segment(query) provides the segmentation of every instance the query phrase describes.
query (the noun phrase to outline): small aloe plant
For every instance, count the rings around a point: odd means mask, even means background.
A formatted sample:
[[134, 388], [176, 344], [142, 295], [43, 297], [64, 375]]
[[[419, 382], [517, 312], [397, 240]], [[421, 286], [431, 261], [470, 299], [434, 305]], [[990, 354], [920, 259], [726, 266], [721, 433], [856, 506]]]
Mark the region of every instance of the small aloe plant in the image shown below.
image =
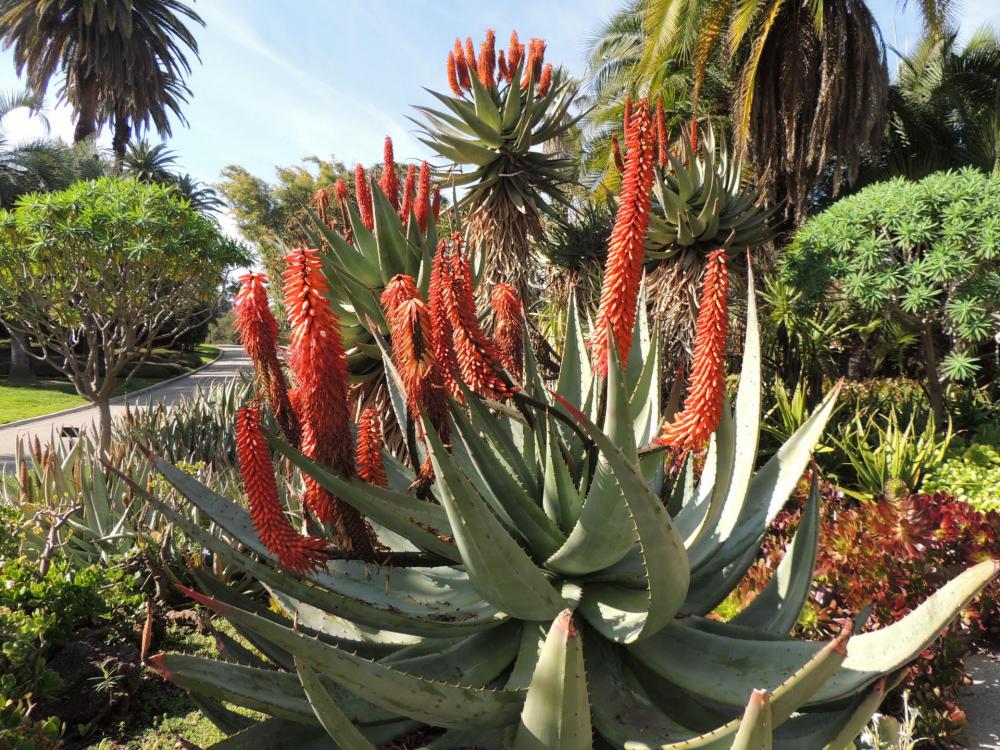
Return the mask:
[[[224, 531], [222, 539], [147, 492], [146, 499], [193, 541], [261, 583], [271, 598], [269, 607], [201, 570], [193, 572], [201, 590], [185, 593], [232, 624], [255, 649], [229, 643], [221, 660], [178, 654], [156, 654], [147, 661], [166, 678], [193, 693], [210, 719], [233, 735], [218, 748], [338, 747], [479, 748], [486, 750], [574, 750], [600, 748], [843, 750], [863, 728], [900, 672], [998, 572], [994, 560], [970, 567], [902, 620], [879, 631], [861, 634], [856, 622], [830, 642], [805, 642], [788, 637], [809, 594], [818, 540], [819, 499], [815, 481], [801, 524], [773, 578], [756, 599], [727, 623], [709, 616], [747, 572], [770, 523], [800, 479], [835, 404], [836, 387], [766, 463], [756, 469], [761, 412], [761, 357], [754, 295], [750, 292], [738, 396], [731, 408], [723, 386], [728, 283], [726, 252], [710, 255], [702, 296], [690, 386], [682, 410], [661, 426], [660, 343], [645, 321], [641, 274], [652, 175], [641, 149], [631, 149], [598, 312], [588, 345], [575, 303], [571, 307], [559, 376], [550, 390], [528, 345], [523, 347], [518, 380], [476, 318], [468, 261], [457, 238], [439, 245], [426, 294], [410, 275], [388, 279], [380, 299], [391, 342], [372, 324], [371, 335], [381, 353], [395, 417], [406, 439], [405, 462], [378, 448], [378, 423], [370, 411], [361, 419], [356, 448], [343, 399], [346, 361], [314, 252], [292, 254], [285, 289], [293, 329], [291, 363], [296, 387], [286, 393], [301, 426], [301, 443], [266, 433], [259, 405], [240, 412], [237, 451], [249, 502], [247, 510], [157, 457], [152, 461], [168, 482]], [[338, 549], [322, 534], [299, 534], [276, 497], [271, 450], [305, 473], [304, 508], [329, 526]], [[710, 448], [697, 482], [691, 461], [669, 486], [664, 475], [664, 445], [684, 451], [706, 440]], [[234, 713], [227, 702], [268, 715], [259, 722]], [[348, 507], [362, 525], [350, 529]]]

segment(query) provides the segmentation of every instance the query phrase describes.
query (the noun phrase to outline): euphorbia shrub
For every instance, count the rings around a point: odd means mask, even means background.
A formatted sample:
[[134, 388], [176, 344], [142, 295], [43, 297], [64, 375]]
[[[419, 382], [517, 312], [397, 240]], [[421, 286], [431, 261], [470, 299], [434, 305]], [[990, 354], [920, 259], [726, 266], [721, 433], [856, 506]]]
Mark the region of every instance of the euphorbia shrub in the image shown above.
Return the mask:
[[[842, 622], [871, 607], [865, 630], [878, 629], [909, 613], [947, 579], [970, 564], [1000, 553], [1000, 514], [980, 512], [945, 493], [886, 496], [858, 503], [849, 500], [832, 485], [821, 482], [822, 522], [813, 589], [796, 629], [798, 636], [826, 639], [837, 632]], [[966, 679], [963, 660], [977, 641], [1000, 637], [1000, 586], [991, 585], [920, 659], [912, 665], [896, 696], [908, 688], [913, 703], [920, 709], [920, 734], [942, 748], [959, 747], [965, 716], [958, 702], [957, 689]], [[734, 594], [737, 604], [745, 605], [767, 584], [797, 526], [808, 488], [803, 484], [793, 504], [776, 518], [759, 558]]]

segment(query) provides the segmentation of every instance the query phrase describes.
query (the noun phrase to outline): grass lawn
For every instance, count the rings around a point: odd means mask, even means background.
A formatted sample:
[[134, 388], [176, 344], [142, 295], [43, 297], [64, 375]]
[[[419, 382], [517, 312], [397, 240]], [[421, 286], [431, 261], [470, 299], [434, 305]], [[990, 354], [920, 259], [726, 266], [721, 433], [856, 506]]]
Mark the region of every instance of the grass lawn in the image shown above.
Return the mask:
[[[11, 385], [0, 382], [0, 425], [10, 422], [56, 412], [86, 404], [86, 400], [77, 395], [74, 388], [68, 382], [54, 379], [45, 379], [29, 385]], [[157, 383], [166, 378], [155, 378], [135, 377], [128, 384], [126, 388], [120, 389], [117, 395], [133, 392]], [[215, 359], [219, 352], [218, 347], [203, 345], [196, 349], [200, 364], [204, 365]]]

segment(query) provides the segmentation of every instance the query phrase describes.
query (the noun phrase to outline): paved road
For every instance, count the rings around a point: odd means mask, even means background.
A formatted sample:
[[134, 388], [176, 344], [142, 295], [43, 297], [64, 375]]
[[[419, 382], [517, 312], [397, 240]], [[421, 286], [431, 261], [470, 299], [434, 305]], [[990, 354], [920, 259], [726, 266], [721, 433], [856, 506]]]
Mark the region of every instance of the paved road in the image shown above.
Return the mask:
[[962, 689], [960, 702], [967, 715], [968, 723], [966, 735], [969, 742], [968, 747], [978, 750], [1000, 750], [1000, 656], [984, 654], [976, 654], [966, 658], [966, 666], [973, 682], [972, 686]]
[[[113, 418], [118, 418], [125, 414], [126, 408], [133, 411], [157, 403], [172, 404], [183, 396], [191, 394], [199, 388], [206, 388], [229, 380], [251, 367], [248, 357], [240, 346], [219, 346], [223, 353], [214, 363], [190, 375], [141, 393], [125, 395], [111, 401]], [[17, 441], [26, 437], [32, 440], [36, 436], [45, 444], [64, 427], [75, 427], [79, 429], [94, 429], [98, 418], [96, 408], [87, 408], [60, 416], [45, 418], [24, 425], [5, 428], [0, 427], [0, 470], [13, 468]]]

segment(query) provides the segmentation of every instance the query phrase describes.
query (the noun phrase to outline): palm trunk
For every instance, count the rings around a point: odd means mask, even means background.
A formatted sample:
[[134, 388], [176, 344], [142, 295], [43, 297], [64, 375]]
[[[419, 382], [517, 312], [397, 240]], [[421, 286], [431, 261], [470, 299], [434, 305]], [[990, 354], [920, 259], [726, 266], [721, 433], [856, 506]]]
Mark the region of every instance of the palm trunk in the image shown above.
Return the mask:
[[77, 120], [74, 133], [74, 143], [79, 143], [94, 136], [97, 132], [98, 89], [96, 80], [91, 75], [85, 75], [79, 79], [78, 92], [78, 98]]
[[10, 369], [8, 375], [8, 381], [12, 383], [20, 383], [31, 382], [35, 379], [28, 347], [27, 337], [22, 333], [13, 331], [8, 326], [11, 342], [11, 356]]
[[114, 156], [114, 173], [117, 177], [122, 171], [127, 148], [131, 135], [131, 127], [127, 115], [119, 113], [115, 115], [114, 133], [112, 141], [112, 148]]

